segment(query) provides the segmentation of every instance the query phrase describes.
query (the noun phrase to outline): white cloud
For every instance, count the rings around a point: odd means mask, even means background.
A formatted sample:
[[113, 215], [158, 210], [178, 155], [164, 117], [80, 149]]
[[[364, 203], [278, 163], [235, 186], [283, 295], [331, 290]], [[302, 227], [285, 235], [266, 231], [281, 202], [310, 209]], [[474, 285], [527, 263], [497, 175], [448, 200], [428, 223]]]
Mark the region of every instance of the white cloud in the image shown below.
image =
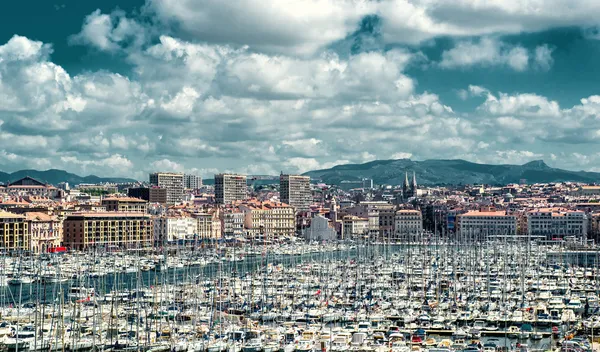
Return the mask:
[[38, 41], [34, 41], [22, 36], [15, 35], [5, 44], [0, 46], [0, 62], [21, 61], [25, 60], [38, 59], [43, 56], [47, 55], [51, 53], [51, 46]]
[[282, 141], [283, 149], [287, 152], [293, 153], [302, 156], [311, 156], [315, 157], [324, 156], [328, 155], [327, 148], [324, 143], [320, 140], [315, 138], [309, 138], [305, 139], [286, 140]]
[[545, 70], [549, 70], [553, 63], [552, 53], [553, 49], [552, 49], [547, 45], [544, 45], [536, 47], [535, 52], [535, 63], [540, 69]]
[[85, 18], [81, 31], [77, 34], [73, 35], [69, 38], [69, 44], [89, 45], [101, 51], [115, 51], [121, 48], [121, 43], [131, 40], [133, 44], [138, 45], [142, 44], [145, 39], [145, 29], [134, 20], [127, 19], [122, 11], [115, 11], [110, 14], [103, 14], [98, 8]]
[[150, 164], [151, 168], [157, 172], [161, 171], [165, 171], [182, 172], [184, 168], [183, 165], [168, 159], [160, 159], [162, 160], [157, 160], [153, 162]]
[[412, 153], [404, 152], [398, 152], [393, 154], [389, 157], [392, 159], [409, 159], [411, 158], [413, 154]]
[[[477, 66], [507, 66], [517, 71], [523, 71], [527, 69], [529, 64], [530, 56], [527, 50], [520, 46], [512, 46], [493, 38], [482, 37], [478, 42], [472, 41], [463, 41], [459, 42], [451, 49], [447, 50], [442, 53], [442, 59], [439, 64], [442, 68], [451, 68]], [[551, 65], [546, 57], [545, 65]], [[542, 54], [550, 57], [550, 52]], [[536, 62], [538, 53], [536, 50]]]
[[468, 90], [469, 88], [469, 93], [474, 96], [479, 96], [486, 95], [490, 93], [489, 90], [486, 89], [482, 87], [474, 85], [469, 85]]
[[104, 158], [93, 160], [82, 160], [75, 156], [64, 156], [60, 157], [60, 161], [67, 167], [70, 169], [74, 166], [79, 167], [84, 174], [102, 171], [102, 176], [117, 176], [128, 175], [133, 172], [133, 162], [119, 154], [114, 154]]
[[525, 94], [509, 95], [504, 93], [500, 93], [499, 98], [489, 93], [485, 102], [478, 108], [493, 115], [510, 115], [515, 114], [523, 116], [532, 117], [540, 116], [541, 117], [559, 117], [561, 113], [559, 105], [556, 101], [550, 101], [545, 97], [534, 94]]
[[291, 51], [297, 54], [310, 54], [329, 43], [342, 39], [350, 32], [356, 30], [358, 21], [362, 16], [373, 12], [375, 3], [363, 0], [298, 0], [266, 3], [260, 0], [223, 1], [215, 0], [148, 0], [149, 8], [154, 11], [158, 18], [164, 22], [171, 23], [188, 34], [209, 42], [229, 43], [239, 45], [249, 45], [264, 51]]
[[326, 53], [315, 59], [305, 59], [244, 52], [238, 52], [225, 61], [223, 76], [217, 80], [222, 90], [238, 95], [256, 97], [271, 97], [281, 99], [310, 98], [329, 98], [342, 97], [362, 99], [393, 99], [404, 98], [413, 93], [414, 82], [402, 72], [414, 55], [400, 50], [392, 50], [385, 53], [372, 52], [354, 55], [345, 60], [340, 59], [336, 54]]
[[501, 127], [510, 130], [520, 130], [524, 128], [525, 126], [524, 122], [520, 120], [513, 117], [507, 116], [509, 117], [500, 117], [496, 119], [496, 123]]
[[495, 156], [492, 157], [492, 161], [496, 163], [511, 164], [523, 164], [543, 157], [543, 154], [539, 153], [535, 153], [530, 151], [524, 150], [499, 150], [501, 151], [496, 151]]
[[496, 34], [513, 34], [539, 31], [555, 27], [580, 26], [596, 26], [600, 8], [597, 2], [590, 0], [574, 2], [566, 0], [550, 0], [542, 2], [538, 0], [498, 0], [482, 2], [477, 0], [446, 1], [442, 0], [392, 0], [380, 1], [358, 0], [295, 0], [284, 2], [268, 3], [258, 0], [245, 0], [230, 2], [211, 0], [149, 0], [147, 8], [161, 21], [182, 35], [191, 36], [210, 42], [248, 45], [264, 52], [291, 52], [306, 55], [311, 54], [330, 43], [343, 39], [357, 29], [360, 19], [367, 15], [376, 15], [382, 18], [381, 27], [384, 43], [421, 43], [435, 37], [446, 36], [467, 37]]
[[378, 1], [377, 12], [382, 17], [384, 37], [387, 42], [419, 43], [438, 36], [463, 36], [468, 37], [495, 34], [513, 34], [540, 31], [555, 27], [578, 26], [584, 27], [597, 25], [597, 17], [600, 13], [600, 4], [592, 0], [574, 2], [567, 0], [493, 0], [489, 1], [467, 0], [450, 1], [442, 0], [418, 0], [414, 1], [400, 0]]
[[[156, 170], [211, 173], [228, 170], [255, 174], [305, 171], [347, 163], [360, 163], [380, 157], [427, 159], [469, 155], [482, 160], [489, 154], [500, 160], [518, 160], [543, 154], [535, 147], [545, 142], [572, 145], [577, 142], [597, 142], [600, 137], [600, 97], [589, 96], [572, 108], [561, 108], [557, 102], [536, 94], [493, 93], [483, 87], [471, 86], [461, 92], [464, 98], [480, 96], [486, 99], [476, 111], [456, 113], [433, 92], [415, 93], [416, 81], [406, 73], [407, 66], [419, 55], [400, 49], [344, 55], [321, 50], [309, 55], [301, 40], [272, 47], [272, 51], [236, 43], [228, 44], [201, 43], [177, 38], [174, 30], [151, 46], [128, 46], [135, 38], [126, 36], [127, 27], [119, 28], [124, 15], [95, 13], [89, 20], [109, 17], [110, 25], [101, 37], [89, 37], [100, 50], [117, 50], [133, 68], [129, 76], [105, 71], [71, 74], [50, 60], [50, 46], [20, 37], [0, 47], [0, 151], [0, 165], [9, 170], [26, 166], [47, 165], [83, 174], [145, 177], [146, 172]], [[538, 66], [551, 59], [551, 51], [522, 52], [519, 47], [500, 45], [501, 64], [516, 69]], [[26, 136], [11, 144], [12, 136]], [[497, 62], [484, 56], [479, 62]], [[558, 153], [553, 144], [547, 151]]]
[[330, 168], [337, 165], [341, 165], [350, 163], [350, 160], [337, 160], [329, 162], [321, 163], [314, 158], [293, 157], [288, 159], [284, 162], [284, 166], [293, 170], [295, 170], [295, 172], [302, 173], [313, 170]]
[[194, 88], [186, 86], [174, 97], [169, 101], [165, 102], [161, 104], [162, 109], [174, 116], [184, 117], [188, 115], [192, 112], [196, 100], [201, 96]]

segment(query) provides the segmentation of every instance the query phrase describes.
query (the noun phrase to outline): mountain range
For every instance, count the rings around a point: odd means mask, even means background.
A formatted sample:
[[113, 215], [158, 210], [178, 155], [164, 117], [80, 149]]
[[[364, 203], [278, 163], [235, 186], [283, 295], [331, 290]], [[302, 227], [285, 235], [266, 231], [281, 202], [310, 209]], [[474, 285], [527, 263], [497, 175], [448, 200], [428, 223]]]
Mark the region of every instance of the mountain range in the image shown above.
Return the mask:
[[128, 178], [100, 177], [93, 175], [85, 176], [83, 177], [63, 170], [51, 169], [46, 171], [30, 170], [21, 170], [10, 173], [0, 172], [0, 182], [6, 183], [15, 181], [27, 176], [31, 177], [39, 181], [55, 185], [62, 182], [67, 182], [72, 186], [84, 183], [117, 183], [136, 182], [136, 180]]
[[[416, 176], [418, 184], [439, 185], [481, 184], [500, 185], [511, 183], [517, 183], [524, 179], [529, 183], [541, 183], [569, 181], [591, 183], [600, 183], [600, 172], [573, 171], [550, 167], [542, 160], [532, 161], [522, 165], [516, 165], [504, 164], [500, 165], [480, 164], [458, 159], [454, 160], [435, 160], [415, 161], [408, 159], [398, 159], [396, 160], [376, 160], [361, 164], [352, 164], [340, 165], [327, 169], [310, 171], [303, 174], [317, 181], [335, 185], [347, 185], [351, 188], [364, 178], [373, 179], [374, 184], [383, 184], [398, 185], [402, 184], [407, 173], [411, 182], [413, 171]], [[9, 183], [28, 176], [43, 182], [55, 185], [61, 182], [67, 182], [72, 186], [84, 183], [117, 183], [136, 182], [136, 180], [128, 178], [90, 176], [80, 176], [63, 170], [51, 169], [46, 171], [30, 170], [21, 170], [10, 173], [0, 172], [0, 182]], [[279, 183], [277, 179], [258, 183]], [[212, 184], [213, 179], [207, 179], [204, 184]]]
[[478, 184], [503, 185], [511, 183], [517, 183], [524, 179], [529, 183], [543, 183], [569, 181], [591, 183], [600, 182], [600, 173], [580, 171], [572, 171], [549, 167], [543, 160], [532, 161], [522, 165], [499, 165], [481, 164], [460, 160], [435, 160], [415, 161], [408, 159], [400, 159], [396, 160], [377, 160], [361, 164], [354, 164], [340, 165], [327, 169], [311, 171], [304, 173], [315, 180], [320, 180], [325, 183], [338, 185], [351, 184], [364, 178], [371, 178], [375, 184], [384, 184], [399, 185], [403, 183], [407, 172], [411, 183], [414, 171], [418, 184], [439, 185]]

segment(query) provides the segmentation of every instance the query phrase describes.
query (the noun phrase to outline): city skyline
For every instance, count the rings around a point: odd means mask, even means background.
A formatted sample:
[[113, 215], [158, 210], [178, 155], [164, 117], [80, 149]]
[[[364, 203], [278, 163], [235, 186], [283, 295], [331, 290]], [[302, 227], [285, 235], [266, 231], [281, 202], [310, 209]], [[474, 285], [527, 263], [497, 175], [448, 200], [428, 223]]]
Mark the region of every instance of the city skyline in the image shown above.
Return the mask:
[[593, 147], [600, 137], [600, 97], [595, 84], [600, 76], [595, 59], [600, 52], [597, 18], [600, 5], [593, 3], [510, 1], [481, 4], [471, 1], [450, 4], [437, 1], [365, 1], [299, 0], [281, 7], [251, 0], [241, 2], [144, 0], [85, 2], [70, 0], [57, 3], [40, 2], [37, 7], [18, 3], [8, 4], [0, 25], [0, 170], [8, 172], [24, 169], [62, 169], [81, 175], [121, 176], [144, 180], [150, 172], [169, 171], [197, 174], [206, 179], [219, 172], [277, 175], [282, 171], [293, 174], [343, 164], [388, 159], [463, 159], [478, 163], [519, 164], [543, 158], [551, 167], [600, 172], [600, 154]]

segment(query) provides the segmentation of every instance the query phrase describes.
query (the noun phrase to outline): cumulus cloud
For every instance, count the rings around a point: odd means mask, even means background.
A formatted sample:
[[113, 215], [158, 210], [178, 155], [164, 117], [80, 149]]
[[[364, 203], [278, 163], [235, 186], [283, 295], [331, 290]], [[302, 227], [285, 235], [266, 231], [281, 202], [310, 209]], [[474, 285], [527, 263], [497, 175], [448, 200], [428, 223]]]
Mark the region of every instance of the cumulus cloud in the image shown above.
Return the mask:
[[[488, 135], [499, 144], [516, 143], [532, 146], [550, 143], [559, 143], [574, 145], [585, 143], [594, 143], [600, 139], [600, 118], [600, 99], [596, 96], [592, 96], [582, 99], [581, 103], [570, 108], [561, 108], [558, 103], [540, 95], [528, 93], [516, 94], [499, 93], [495, 95], [488, 91], [486, 100], [477, 109], [480, 114], [480, 119], [476, 122], [481, 130], [487, 131]], [[556, 148], [564, 149], [564, 145]]]
[[[192, 36], [209, 42], [251, 46], [265, 52], [292, 52], [305, 55], [311, 54], [330, 43], [343, 39], [358, 28], [360, 20], [366, 16], [378, 16], [381, 20], [382, 39], [386, 43], [420, 43], [436, 37], [464, 37], [511, 34], [540, 31], [555, 27], [577, 26], [596, 28], [600, 5], [593, 1], [552, 0], [543, 2], [536, 0], [518, 1], [514, 0], [481, 2], [476, 0], [446, 1], [442, 0], [389, 0], [385, 1], [363, 0], [296, 0], [289, 2], [273, 4], [257, 0], [226, 2], [211, 0], [149, 0], [146, 7], [158, 20], [182, 36]], [[510, 58], [517, 60], [514, 65], [518, 66], [523, 54], [516, 51]]]
[[487, 100], [478, 108], [494, 115], [502, 115], [513, 114], [530, 117], [559, 117], [561, 113], [558, 102], [549, 100], [545, 97], [539, 95], [527, 93], [523, 94], [511, 95], [505, 93], [501, 93], [498, 97], [488, 93]]
[[583, 1], [575, 3], [567, 0], [553, 0], [541, 2], [537, 0], [518, 1], [514, 0], [487, 1], [467, 0], [456, 1], [434, 0], [419, 0], [415, 1], [397, 0], [377, 2], [377, 12], [383, 19], [383, 29], [385, 41], [392, 42], [417, 43], [440, 36], [477, 36], [495, 34], [514, 34], [524, 32], [535, 32], [555, 27], [578, 26], [588, 27], [597, 25], [597, 16], [600, 12], [600, 4], [593, 1]]
[[0, 61], [6, 62], [15, 61], [22, 61], [34, 59], [38, 59], [51, 53], [52, 50], [50, 44], [45, 44], [39, 41], [35, 41], [19, 35], [15, 35], [5, 44], [0, 46]]
[[343, 38], [350, 32], [355, 30], [361, 17], [374, 11], [376, 3], [366, 0], [296, 0], [289, 2], [273, 2], [268, 4], [260, 0], [245, 0], [232, 2], [215, 0], [150, 0], [147, 7], [155, 14], [157, 18], [167, 24], [171, 24], [184, 33], [211, 42], [251, 46], [267, 52], [291, 51], [297, 54], [310, 54], [327, 44]]
[[[264, 7], [266, 3], [249, 0], [238, 2], [151, 0], [143, 13], [151, 16], [151, 25], [118, 11], [91, 13], [70, 41], [113, 54], [131, 66], [131, 72], [120, 74], [108, 71], [69, 72], [51, 60], [52, 46], [17, 35], [0, 47], [0, 164], [5, 170], [46, 165], [80, 173], [144, 177], [148, 171], [167, 170], [207, 174], [222, 170], [254, 174], [305, 171], [347, 163], [360, 163], [379, 158], [451, 158], [467, 156], [473, 160], [520, 161], [550, 153], [559, 154], [554, 147], [540, 153], [540, 143], [568, 145], [597, 142], [600, 137], [600, 97], [589, 96], [573, 107], [561, 107], [557, 102], [535, 93], [494, 92], [474, 84], [458, 92], [462, 98], [480, 97], [475, 111], [456, 112], [434, 92], [425, 91], [408, 72], [421, 58], [419, 53], [393, 45], [380, 49], [334, 52], [328, 45], [355, 31], [360, 20], [366, 13], [381, 17], [382, 43], [415, 43], [443, 35], [454, 36], [457, 44], [442, 55], [441, 67], [499, 66], [518, 71], [534, 68], [545, 71], [552, 66], [552, 48], [544, 45], [531, 49], [501, 42], [499, 34], [531, 28], [535, 14], [523, 10], [521, 3], [476, 4], [469, 0], [456, 3], [431, 1], [295, 0], [292, 5]], [[456, 19], [466, 14], [483, 22], [487, 17], [471, 16], [472, 12], [499, 16], [486, 25]], [[512, 11], [528, 19], [507, 23], [502, 16]], [[564, 17], [567, 22], [584, 15], [567, 9]], [[537, 15], [548, 16], [540, 29], [556, 20], [542, 8]], [[455, 38], [470, 35], [485, 35], [480, 40]], [[449, 9], [444, 16], [437, 9], [445, 7]]]
[[546, 70], [550, 68], [552, 61], [551, 51], [547, 45], [537, 47], [532, 54], [525, 47], [509, 45], [493, 38], [484, 37], [476, 41], [460, 41], [451, 49], [444, 51], [439, 66], [443, 68], [455, 68], [477, 66], [506, 66], [516, 71], [524, 71], [529, 67], [531, 59], [539, 67]]
[[100, 169], [104, 171], [103, 175], [112, 176], [117, 176], [131, 174], [133, 166], [133, 162], [118, 153], [107, 157], [93, 160], [82, 160], [75, 156], [61, 156], [60, 161], [66, 165], [74, 165], [78, 167], [86, 174], [89, 172]]
[[146, 30], [138, 23], [132, 19], [128, 19], [122, 11], [115, 11], [110, 14], [103, 14], [98, 8], [85, 18], [81, 31], [78, 33], [69, 37], [69, 43], [75, 45], [89, 45], [101, 51], [115, 51], [121, 48], [122, 43], [131, 42], [130, 44], [139, 45], [143, 43], [145, 39]]

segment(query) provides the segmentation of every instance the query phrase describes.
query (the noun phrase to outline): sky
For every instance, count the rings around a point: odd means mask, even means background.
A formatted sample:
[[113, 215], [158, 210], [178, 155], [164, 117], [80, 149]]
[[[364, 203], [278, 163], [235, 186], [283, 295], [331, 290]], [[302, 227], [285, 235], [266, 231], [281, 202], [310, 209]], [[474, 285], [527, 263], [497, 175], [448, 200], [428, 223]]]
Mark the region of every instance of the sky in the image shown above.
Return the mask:
[[550, 166], [574, 170], [600, 171], [600, 22], [600, 3], [596, 0], [410, 0], [120, 0], [27, 0], [5, 3], [0, 14], [0, 170], [8, 172], [24, 169], [62, 169], [82, 175], [120, 176], [146, 180], [150, 171], [178, 171], [210, 177], [217, 172], [261, 174], [297, 173], [349, 163], [360, 163], [378, 159], [463, 159], [479, 163], [516, 164], [542, 159]]

